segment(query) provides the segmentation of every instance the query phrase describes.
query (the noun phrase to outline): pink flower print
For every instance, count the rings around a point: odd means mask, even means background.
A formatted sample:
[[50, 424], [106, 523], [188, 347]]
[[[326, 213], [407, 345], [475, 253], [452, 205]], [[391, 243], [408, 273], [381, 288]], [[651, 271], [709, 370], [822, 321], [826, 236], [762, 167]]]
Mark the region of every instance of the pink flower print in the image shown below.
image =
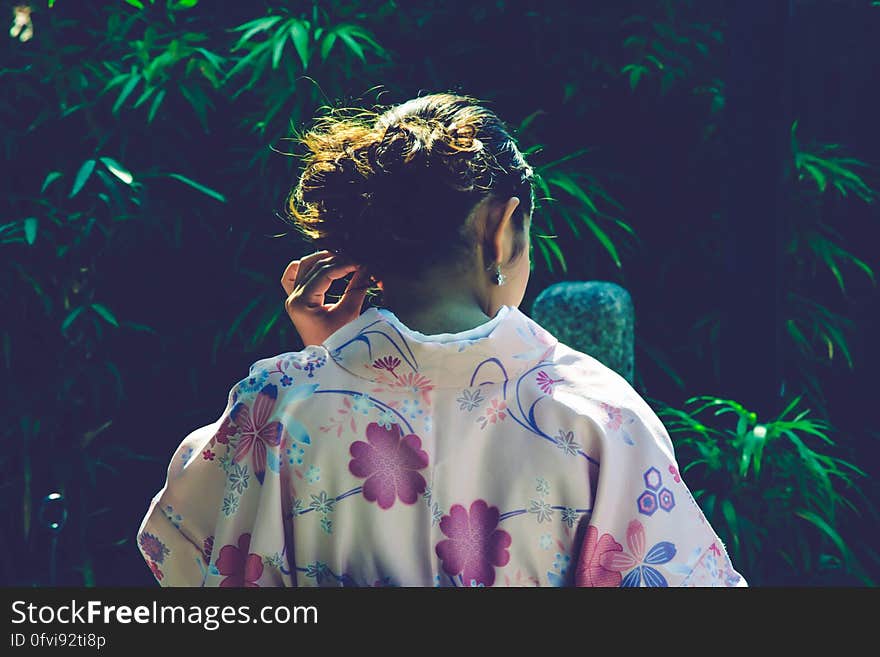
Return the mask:
[[159, 538], [154, 535], [144, 531], [139, 537], [139, 544], [144, 555], [154, 562], [158, 563], [162, 563], [166, 555], [170, 554], [170, 551]]
[[669, 472], [673, 475], [673, 478], [676, 483], [680, 483], [681, 481], [680, 475], [676, 467], [672, 465], [671, 464], [668, 468]]
[[226, 545], [220, 551], [216, 566], [221, 575], [227, 576], [220, 583], [220, 587], [260, 587], [257, 583], [263, 572], [263, 563], [259, 555], [249, 552], [251, 536], [248, 532], [240, 536], [238, 540], [238, 546], [232, 545]]
[[238, 433], [238, 427], [236, 426], [230, 414], [230, 415], [225, 418], [212, 440], [211, 444], [212, 446], [215, 439], [217, 443], [224, 444], [229, 444], [229, 439]]
[[214, 460], [216, 453], [209, 448], [206, 448], [202, 453], [203, 459], [206, 460]]
[[210, 563], [211, 556], [213, 551], [214, 537], [215, 536], [211, 535], [206, 538], [203, 542], [202, 553], [203, 558], [206, 563]]
[[148, 563], [149, 567], [153, 573], [158, 582], [164, 578], [164, 574], [159, 567], [155, 562], [149, 561]]
[[400, 365], [401, 361], [399, 358], [391, 356], [386, 356], [374, 361], [372, 365], [373, 368], [386, 370], [392, 374], [394, 374], [394, 370]]
[[609, 405], [600, 401], [600, 405], [606, 413], [606, 426], [610, 429], [615, 430], [619, 429], [622, 425], [623, 420], [622, 416], [622, 412], [620, 408]]
[[556, 383], [564, 382], [564, 379], [553, 379], [543, 370], [538, 372], [536, 379], [538, 385], [545, 394], [552, 394], [552, 386]]
[[416, 373], [410, 372], [399, 376], [391, 385], [392, 388], [405, 389], [415, 395], [421, 395], [422, 399], [426, 405], [431, 405], [430, 392], [434, 387], [431, 381], [426, 377]]
[[510, 560], [508, 549], [512, 541], [510, 534], [497, 528], [500, 514], [496, 506], [489, 507], [485, 501], [480, 499], [471, 503], [469, 512], [461, 505], [456, 504], [451, 507], [449, 515], [444, 515], [439, 524], [441, 530], [448, 538], [439, 542], [435, 548], [436, 555], [441, 559], [444, 572], [451, 576], [461, 575], [463, 582], [491, 586], [495, 580], [495, 567], [504, 567]]
[[349, 471], [357, 477], [366, 477], [363, 487], [363, 495], [369, 502], [377, 501], [380, 508], [389, 509], [398, 497], [405, 504], [414, 504], [426, 488], [427, 484], [423, 476], [416, 471], [426, 468], [429, 462], [428, 454], [421, 448], [421, 439], [414, 434], [404, 435], [399, 425], [393, 424], [390, 429], [374, 422], [369, 424], [366, 430], [367, 442], [357, 441], [352, 444], [349, 451], [353, 458], [349, 464]]
[[268, 420], [274, 409], [277, 398], [277, 388], [274, 384], [265, 385], [256, 397], [251, 408], [242, 402], [237, 403], [231, 413], [231, 417], [240, 430], [241, 434], [238, 440], [233, 458], [233, 463], [238, 463], [251, 453], [254, 473], [262, 485], [265, 475], [267, 446], [274, 447], [280, 444], [283, 428], [282, 424], [277, 421], [269, 423]]
[[612, 552], [622, 552], [622, 546], [616, 542], [611, 534], [603, 534], [600, 538], [596, 526], [590, 525], [587, 530], [582, 549], [582, 556], [575, 575], [575, 586], [582, 587], [619, 587], [623, 576], [617, 571], [608, 569], [601, 565], [601, 560], [605, 554]]
[[603, 568], [617, 572], [630, 571], [622, 578], [621, 587], [636, 587], [641, 586], [643, 581], [648, 587], [664, 587], [669, 586], [664, 576], [653, 566], [668, 563], [676, 555], [676, 548], [670, 541], [659, 542], [646, 552], [646, 539], [644, 527], [638, 520], [634, 520], [629, 523], [627, 531], [627, 545], [629, 552], [607, 552], [601, 555], [599, 562]]
[[491, 404], [486, 408], [485, 415], [478, 418], [477, 421], [481, 423], [481, 429], [485, 429], [486, 425], [490, 423], [493, 424], [502, 421], [506, 418], [506, 403], [497, 398], [492, 400]]
[[537, 587], [540, 586], [540, 581], [537, 577], [531, 576], [524, 576], [520, 569], [517, 572], [512, 580], [507, 574], [504, 578], [505, 585], [509, 587], [517, 586], [518, 587], [533, 586]]

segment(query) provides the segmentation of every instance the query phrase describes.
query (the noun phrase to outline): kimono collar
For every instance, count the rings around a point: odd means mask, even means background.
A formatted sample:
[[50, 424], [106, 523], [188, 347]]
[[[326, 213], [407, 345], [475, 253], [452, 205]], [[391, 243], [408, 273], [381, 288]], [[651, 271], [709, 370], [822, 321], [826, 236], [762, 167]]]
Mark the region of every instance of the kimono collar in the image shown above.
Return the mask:
[[[510, 380], [546, 358], [559, 341], [516, 307], [503, 305], [495, 317], [481, 327], [460, 333], [427, 336], [408, 328], [391, 313], [372, 307], [328, 337], [323, 344], [335, 362], [353, 375], [375, 382], [386, 383], [413, 379], [428, 380], [433, 388], [471, 386]], [[492, 331], [481, 337], [469, 337], [489, 324]]]

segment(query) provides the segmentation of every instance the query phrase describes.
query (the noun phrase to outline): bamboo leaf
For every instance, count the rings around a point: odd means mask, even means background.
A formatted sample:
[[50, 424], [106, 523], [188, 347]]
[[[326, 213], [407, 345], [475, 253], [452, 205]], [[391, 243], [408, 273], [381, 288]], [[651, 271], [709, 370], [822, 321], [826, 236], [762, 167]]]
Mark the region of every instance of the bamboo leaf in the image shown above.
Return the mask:
[[175, 173], [163, 174], [175, 179], [183, 183], [220, 202], [226, 203], [226, 199], [224, 195], [185, 176]]
[[556, 237], [544, 236], [537, 236], [538, 238], [543, 240], [549, 250], [559, 263], [562, 268], [563, 272], [567, 272], [567, 264], [564, 256], [555, 238]]
[[622, 264], [619, 258], [616, 248], [611, 240], [608, 236], [590, 217], [583, 215], [582, 218], [590, 228], [594, 235], [606, 249], [611, 256], [618, 268], [622, 268]]
[[148, 86], [134, 104], [133, 107], [137, 108], [147, 101], [158, 88], [159, 87], [153, 86]]
[[320, 54], [322, 61], [326, 61], [327, 57], [328, 57], [330, 52], [337, 40], [337, 34], [334, 32], [329, 32], [324, 38], [321, 43], [320, 50]]
[[119, 324], [115, 316], [109, 309], [102, 305], [96, 303], [92, 303], [91, 308], [108, 323], [118, 328]]
[[133, 180], [132, 174], [123, 166], [117, 161], [108, 157], [100, 157], [101, 161], [113, 175], [125, 184], [130, 185]]
[[731, 531], [732, 538], [734, 543], [734, 548], [738, 553], [739, 549], [739, 527], [737, 515], [734, 507], [732, 503], [729, 499], [725, 498], [721, 504], [721, 511]]
[[351, 52], [363, 62], [366, 62], [362, 47], [355, 40], [347, 30], [339, 30], [338, 35], [346, 44]]
[[41, 188], [40, 193], [45, 193], [46, 189], [56, 180], [60, 178], [63, 174], [59, 171], [51, 171], [46, 177], [43, 183]]
[[533, 240], [533, 244], [536, 244], [541, 252], [548, 269], [552, 274], [553, 272], [552, 258], [546, 245], [545, 240], [539, 239]]
[[594, 203], [580, 186], [566, 174], [557, 173], [550, 177], [550, 182], [559, 187], [585, 205], [593, 214], [598, 214], [598, 210]]
[[259, 32], [268, 30], [276, 24], [283, 18], [279, 15], [275, 15], [254, 20], [237, 27], [232, 30], [234, 32], [241, 31], [245, 32], [232, 49], [233, 51], [240, 48], [253, 36]]
[[157, 93], [152, 102], [148, 114], [148, 123], [152, 122], [158, 109], [164, 99], [166, 92], [164, 88]]
[[852, 562], [852, 553], [839, 533], [824, 520], [824, 519], [814, 512], [807, 510], [795, 511], [795, 515], [811, 523], [823, 533], [837, 548], [843, 558], [848, 562]]
[[62, 323], [61, 328], [62, 333], [69, 328], [75, 320], [82, 312], [84, 310], [84, 306], [79, 306], [69, 313], [68, 315]]
[[94, 159], [89, 159], [82, 164], [75, 178], [69, 197], [72, 198], [78, 194], [91, 176], [95, 168], [96, 162]]
[[276, 33], [273, 39], [274, 43], [272, 57], [272, 68], [277, 69], [280, 63], [287, 40], [287, 33], [288, 31], [286, 26], [282, 25]]
[[125, 101], [130, 95], [141, 79], [141, 75], [137, 73], [132, 73], [129, 80], [123, 88], [119, 96], [113, 106], [112, 111], [113, 114], [117, 114], [119, 110]]
[[258, 297], [254, 298], [236, 318], [227, 331], [225, 338], [225, 342], [228, 343], [229, 341], [236, 332], [244, 320], [258, 304], [262, 298]]
[[295, 21], [291, 24], [290, 31], [291, 37], [304, 69], [308, 68], [310, 58], [309, 47], [309, 33], [302, 21]]
[[37, 235], [38, 219], [34, 217], [29, 217], [24, 220], [24, 228], [25, 238], [28, 245], [33, 245]]

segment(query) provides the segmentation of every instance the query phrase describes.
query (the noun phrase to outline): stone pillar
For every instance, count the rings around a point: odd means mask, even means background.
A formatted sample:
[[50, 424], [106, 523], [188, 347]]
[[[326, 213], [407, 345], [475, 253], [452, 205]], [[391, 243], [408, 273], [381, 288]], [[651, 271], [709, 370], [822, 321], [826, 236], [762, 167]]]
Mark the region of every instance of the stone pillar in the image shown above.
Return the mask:
[[543, 290], [533, 302], [531, 317], [565, 345], [591, 356], [622, 376], [632, 385], [634, 362], [634, 310], [631, 298], [627, 290], [614, 283], [596, 281], [556, 283]]

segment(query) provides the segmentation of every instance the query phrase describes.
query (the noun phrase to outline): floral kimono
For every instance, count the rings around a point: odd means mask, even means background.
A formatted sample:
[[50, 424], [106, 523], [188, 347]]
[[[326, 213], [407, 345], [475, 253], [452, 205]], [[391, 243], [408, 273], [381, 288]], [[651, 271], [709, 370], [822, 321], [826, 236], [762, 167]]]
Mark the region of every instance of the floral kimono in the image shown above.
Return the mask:
[[178, 447], [169, 465], [166, 486], [155, 496], [137, 535], [138, 547], [160, 584], [167, 586], [265, 587], [270, 586], [746, 586], [682, 479], [668, 433], [654, 412], [624, 379], [589, 356], [565, 346], [515, 307], [504, 306], [488, 324], [461, 333], [427, 336], [409, 329], [388, 311], [371, 307], [320, 345], [259, 360], [230, 391], [225, 410], [216, 422], [193, 431]]

